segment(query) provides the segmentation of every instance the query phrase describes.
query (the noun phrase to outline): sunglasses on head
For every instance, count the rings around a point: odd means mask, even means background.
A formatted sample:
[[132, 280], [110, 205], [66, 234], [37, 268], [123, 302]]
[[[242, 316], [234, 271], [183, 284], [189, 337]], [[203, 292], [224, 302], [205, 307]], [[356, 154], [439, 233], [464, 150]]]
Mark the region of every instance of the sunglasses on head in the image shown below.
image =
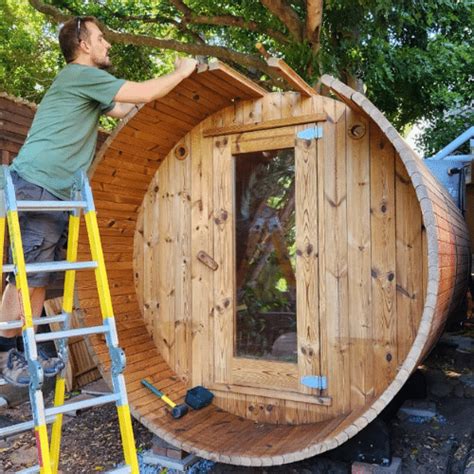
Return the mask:
[[81, 41], [81, 36], [80, 38], [81, 28], [81, 23], [82, 19], [81, 17], [77, 17], [77, 26], [76, 31], [77, 35], [77, 39], [80, 44]]

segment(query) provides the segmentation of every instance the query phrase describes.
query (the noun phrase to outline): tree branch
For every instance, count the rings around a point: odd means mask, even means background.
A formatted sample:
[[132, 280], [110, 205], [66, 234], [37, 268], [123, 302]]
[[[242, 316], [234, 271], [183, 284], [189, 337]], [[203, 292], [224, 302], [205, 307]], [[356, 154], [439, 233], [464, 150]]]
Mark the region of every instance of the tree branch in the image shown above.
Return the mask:
[[283, 33], [273, 29], [264, 29], [257, 23], [253, 21], [248, 21], [241, 17], [237, 17], [230, 15], [213, 16], [213, 17], [198, 15], [193, 15], [186, 17], [180, 22], [173, 19], [160, 16], [155, 16], [151, 17], [142, 15], [130, 16], [121, 15], [114, 12], [109, 9], [111, 15], [124, 20], [140, 21], [144, 23], [161, 23], [166, 22], [174, 25], [184, 33], [190, 34], [200, 39], [198, 35], [187, 29], [187, 25], [198, 25], [196, 24], [219, 26], [232, 26], [256, 32], [263, 33], [281, 43], [286, 44], [289, 42], [287, 37]]
[[[112, 30], [101, 24], [106, 39], [116, 43], [129, 44], [154, 48], [167, 49], [187, 53], [196, 56], [209, 56], [236, 63], [248, 68], [254, 68], [266, 73], [272, 78], [273, 72], [259, 56], [255, 55], [248, 55], [223, 47], [213, 46], [204, 44], [199, 45], [188, 43], [183, 43], [176, 40], [162, 39], [141, 35], [117, 32]], [[56, 22], [64, 22], [73, 17], [63, 13], [55, 7], [44, 3], [40, 0], [29, 0], [29, 2], [36, 10], [49, 16]]]
[[188, 35], [194, 39], [197, 43], [202, 44], [206, 44], [203, 40], [200, 35], [190, 30], [185, 22], [180, 22], [170, 18], [164, 17], [157, 15], [158, 16], [149, 17], [141, 15], [122, 15], [113, 11], [108, 9], [111, 16], [112, 16], [121, 20], [130, 21], [139, 21], [143, 23], [164, 24], [169, 24], [175, 27], [185, 35]]
[[60, 10], [53, 6], [46, 4], [39, 0], [29, 0], [30, 5], [37, 10], [42, 13], [52, 17], [57, 23], [67, 22], [66, 21], [71, 18], [71, 15], [64, 14]]
[[323, 0], [306, 0], [306, 17], [305, 34], [306, 38], [312, 46], [313, 52], [318, 52], [320, 45], [320, 35], [322, 18], [323, 8]]
[[186, 6], [182, 0], [169, 0], [171, 4], [173, 4], [179, 12], [180, 11], [186, 18], [186, 16], [190, 16], [193, 14], [192, 10], [191, 10]]
[[301, 21], [296, 12], [283, 0], [260, 0], [260, 2], [284, 24], [288, 29], [290, 33], [297, 41], [301, 42], [303, 38], [303, 26]]
[[219, 26], [234, 26], [251, 31], [263, 33], [283, 44], [288, 44], [288, 38], [283, 33], [273, 29], [265, 29], [260, 25], [253, 21], [248, 21], [241, 17], [235, 17], [231, 15], [223, 15], [210, 17], [198, 15], [193, 15], [187, 20], [193, 24], [205, 24]]
[[251, 31], [264, 33], [268, 36], [284, 44], [288, 43], [287, 37], [281, 32], [270, 28], [266, 29], [254, 21], [248, 21], [241, 17], [230, 15], [219, 15], [213, 16], [197, 15], [181, 0], [169, 0], [184, 16], [183, 22], [194, 24], [204, 24], [218, 26], [234, 26]]

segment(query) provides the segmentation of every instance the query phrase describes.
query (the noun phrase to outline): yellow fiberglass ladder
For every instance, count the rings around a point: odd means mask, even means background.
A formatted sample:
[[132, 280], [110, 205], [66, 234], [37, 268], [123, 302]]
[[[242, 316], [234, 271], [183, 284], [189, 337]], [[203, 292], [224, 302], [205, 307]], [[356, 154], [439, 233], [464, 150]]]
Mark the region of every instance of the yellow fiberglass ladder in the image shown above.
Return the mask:
[[[20, 473], [54, 474], [58, 472], [63, 413], [75, 410], [115, 402], [117, 409], [125, 461], [125, 465], [110, 472], [139, 474], [139, 469], [123, 372], [125, 365], [125, 354], [119, 346], [115, 321], [92, 193], [86, 174], [82, 173], [76, 180], [71, 201], [29, 201], [16, 199], [14, 187], [8, 167], [3, 165], [4, 187], [0, 194], [0, 262], [3, 262], [4, 234], [7, 219], [13, 260], [13, 264], [3, 266], [3, 272], [14, 272], [16, 280], [16, 285], [20, 292], [25, 320], [0, 323], [0, 329], [22, 328], [22, 334], [30, 378], [29, 391], [33, 420], [0, 429], [0, 437], [5, 437], [34, 428], [37, 447], [39, 464]], [[111, 360], [112, 392], [90, 400], [85, 400], [64, 405], [65, 391], [65, 369], [56, 377], [54, 406], [46, 409], [41, 388], [44, 374], [37, 355], [37, 342], [54, 340], [58, 341], [58, 351], [64, 362], [68, 359], [68, 338], [93, 334], [105, 334]], [[66, 261], [59, 261], [43, 263], [25, 263], [18, 212], [70, 211]], [[65, 277], [62, 312], [60, 316], [33, 318], [27, 279], [27, 273], [65, 271]], [[70, 317], [73, 310], [75, 271], [94, 268], [102, 318], [102, 325], [75, 329], [70, 329]], [[84, 213], [92, 260], [78, 263], [77, 255], [81, 209]], [[57, 321], [63, 325], [60, 331], [36, 334], [33, 326]], [[47, 426], [49, 422], [53, 424], [49, 444]]]

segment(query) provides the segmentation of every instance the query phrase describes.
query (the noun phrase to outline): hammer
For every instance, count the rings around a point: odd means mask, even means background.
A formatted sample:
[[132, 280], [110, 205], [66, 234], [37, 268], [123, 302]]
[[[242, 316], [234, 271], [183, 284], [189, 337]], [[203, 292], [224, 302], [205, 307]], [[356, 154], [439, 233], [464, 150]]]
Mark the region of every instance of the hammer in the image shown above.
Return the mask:
[[182, 404], [178, 405], [171, 400], [164, 394], [155, 387], [152, 384], [145, 380], [141, 380], [141, 383], [151, 391], [172, 408], [171, 412], [172, 418], [178, 419], [184, 416], [188, 411], [188, 407], [186, 404]]

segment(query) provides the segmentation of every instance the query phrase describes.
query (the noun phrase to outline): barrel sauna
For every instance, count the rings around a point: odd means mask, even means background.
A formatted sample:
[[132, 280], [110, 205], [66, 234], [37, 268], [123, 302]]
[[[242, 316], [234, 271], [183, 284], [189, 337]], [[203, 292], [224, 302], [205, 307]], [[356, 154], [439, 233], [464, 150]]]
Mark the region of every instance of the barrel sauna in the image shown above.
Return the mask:
[[[294, 462], [339, 446], [366, 426], [391, 400], [436, 341], [447, 316], [465, 290], [469, 267], [469, 245], [465, 223], [455, 204], [383, 115], [364, 96], [326, 75], [321, 82], [332, 92], [332, 97], [294, 92], [269, 93], [222, 63], [215, 63], [193, 74], [166, 97], [146, 105], [125, 120], [103, 146], [90, 172], [121, 343], [127, 357], [126, 380], [132, 414], [154, 433], [174, 445], [208, 459], [231, 464], [265, 466]], [[145, 377], [179, 404], [190, 387], [203, 384], [216, 395], [212, 404], [175, 421], [162, 401], [139, 383]], [[100, 311], [92, 273], [79, 274], [79, 303], [88, 324], [96, 324]], [[90, 338], [91, 351], [106, 378], [110, 366], [102, 337]], [[88, 258], [84, 245], [80, 258]]]

